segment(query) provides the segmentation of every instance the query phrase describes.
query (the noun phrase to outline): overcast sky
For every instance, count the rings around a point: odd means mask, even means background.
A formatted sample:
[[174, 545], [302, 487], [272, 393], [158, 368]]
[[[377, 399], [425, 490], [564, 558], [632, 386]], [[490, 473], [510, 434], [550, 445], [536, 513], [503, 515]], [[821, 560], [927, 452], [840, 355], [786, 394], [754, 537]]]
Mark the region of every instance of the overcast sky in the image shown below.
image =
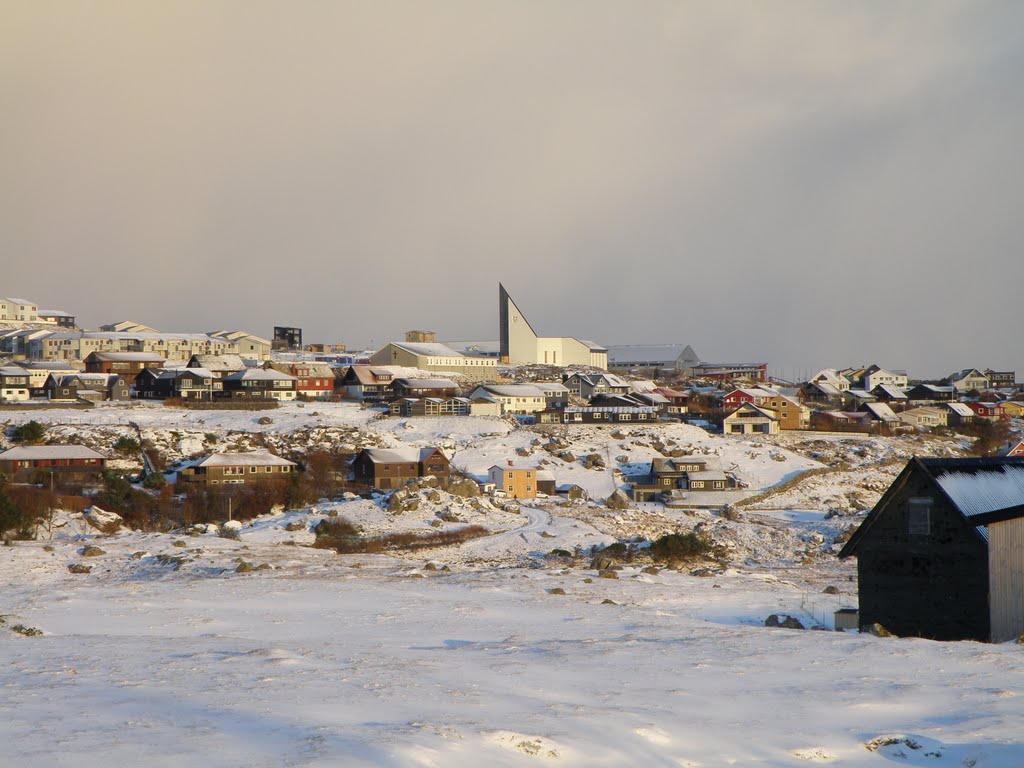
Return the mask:
[[577, 336], [605, 343], [690, 343], [705, 360], [764, 360], [778, 373], [873, 362], [928, 377], [966, 366], [1024, 369], [1020, 316], [1024, 266], [1024, 7], [1022, 2], [624, 2], [346, 2], [327, 0], [66, 3], [29, 0], [4, 4], [0, 48], [0, 292], [76, 313], [87, 327], [129, 318], [170, 332], [242, 328], [267, 336], [275, 324], [302, 326], [307, 340], [379, 345], [411, 328], [427, 328], [450, 340], [497, 338], [497, 282], [502, 281], [540, 334]]

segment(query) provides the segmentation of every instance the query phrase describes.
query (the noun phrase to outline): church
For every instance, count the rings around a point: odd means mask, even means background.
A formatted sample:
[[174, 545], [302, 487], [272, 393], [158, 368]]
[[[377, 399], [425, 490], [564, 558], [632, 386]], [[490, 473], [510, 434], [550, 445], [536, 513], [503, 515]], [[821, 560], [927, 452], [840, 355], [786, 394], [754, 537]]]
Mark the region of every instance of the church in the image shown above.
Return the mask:
[[503, 285], [499, 284], [499, 324], [500, 328], [499, 355], [500, 362], [510, 365], [546, 364], [559, 366], [582, 365], [608, 370], [608, 349], [593, 342], [570, 337], [539, 337], [529, 322], [513, 301]]

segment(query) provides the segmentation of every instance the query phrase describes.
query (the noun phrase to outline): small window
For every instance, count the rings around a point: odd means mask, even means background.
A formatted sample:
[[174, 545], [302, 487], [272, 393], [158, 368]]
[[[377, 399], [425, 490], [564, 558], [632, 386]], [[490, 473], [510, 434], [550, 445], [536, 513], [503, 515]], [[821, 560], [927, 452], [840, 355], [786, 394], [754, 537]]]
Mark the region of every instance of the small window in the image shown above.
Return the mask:
[[258, 471], [258, 467], [254, 466], [253, 466], [251, 467], [250, 468], [250, 473], [255, 473]]
[[930, 534], [930, 512], [932, 505], [932, 498], [911, 498], [908, 502], [907, 510], [908, 524], [908, 531], [909, 535], [926, 536]]

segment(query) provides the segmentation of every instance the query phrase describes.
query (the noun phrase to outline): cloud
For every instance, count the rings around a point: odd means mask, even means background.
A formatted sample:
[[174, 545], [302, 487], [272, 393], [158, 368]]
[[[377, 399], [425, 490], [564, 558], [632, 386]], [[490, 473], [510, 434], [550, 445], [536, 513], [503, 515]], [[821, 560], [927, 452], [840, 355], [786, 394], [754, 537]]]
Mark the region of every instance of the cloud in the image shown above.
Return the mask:
[[448, 338], [496, 338], [496, 282], [503, 280], [540, 331], [617, 342], [688, 342], [706, 357], [759, 358], [779, 369], [877, 361], [930, 376], [964, 365], [1024, 367], [1006, 332], [1024, 268], [1013, 250], [1020, 239], [1022, 95], [1021, 6], [932, 3], [926, 15], [913, 3], [629, 3], [593, 1], [540, 4], [259, 2], [125, 3], [86, 7], [31, 2], [12, 9], [0, 34], [0, 102], [10, 106], [0, 127], [0, 245], [5, 255], [4, 290], [68, 309], [94, 324], [129, 317], [163, 329], [204, 330], [238, 325], [266, 335], [273, 324], [300, 324], [310, 339], [378, 344], [410, 327], [432, 327]]

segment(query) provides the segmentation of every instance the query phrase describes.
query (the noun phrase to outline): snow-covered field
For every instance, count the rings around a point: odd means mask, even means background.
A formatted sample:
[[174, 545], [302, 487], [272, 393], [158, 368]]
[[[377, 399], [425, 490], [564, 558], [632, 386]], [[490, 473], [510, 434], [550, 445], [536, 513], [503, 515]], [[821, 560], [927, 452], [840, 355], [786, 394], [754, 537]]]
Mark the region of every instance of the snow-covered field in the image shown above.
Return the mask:
[[[578, 482], [598, 501], [622, 484], [621, 470], [678, 449], [716, 455], [759, 495], [730, 520], [712, 511], [676, 510], [649, 503], [617, 511], [595, 502], [504, 509], [425, 490], [419, 508], [396, 514], [372, 500], [335, 501], [246, 523], [237, 540], [211, 533], [97, 533], [76, 514], [63, 515], [54, 538], [0, 547], [0, 766], [477, 766], [481, 765], [664, 766], [916, 765], [998, 767], [1024, 765], [1024, 652], [1014, 644], [945, 643], [763, 626], [771, 613], [830, 629], [834, 609], [856, 605], [855, 564], [834, 558], [832, 544], [882, 492], [907, 455], [957, 454], [957, 442], [796, 434], [741, 441], [678, 424], [637, 426], [612, 435], [608, 428], [525, 429], [503, 419], [382, 419], [352, 404], [308, 404], [271, 411], [272, 425], [258, 425], [259, 413], [177, 411], [160, 407], [7, 413], [14, 424], [32, 417], [51, 425], [48, 436], [108, 446], [133, 421], [172, 458], [245, 442], [258, 433], [274, 445], [375, 444], [444, 445], [455, 465], [477, 475], [512, 457], [543, 462], [560, 483]], [[676, 571], [624, 564], [614, 578], [600, 578], [585, 556], [571, 560], [543, 555], [686, 530], [702, 531], [726, 549], [727, 565]], [[448, 548], [393, 555], [339, 555], [312, 547], [311, 525], [332, 513], [351, 519], [369, 533], [459, 526], [440, 515], [487, 527], [491, 535]], [[554, 434], [576, 458], [598, 452], [607, 466], [593, 470], [543, 447]], [[69, 573], [72, 563], [91, 566], [90, 573]], [[101, 546], [103, 554], [83, 556], [85, 545]]]

